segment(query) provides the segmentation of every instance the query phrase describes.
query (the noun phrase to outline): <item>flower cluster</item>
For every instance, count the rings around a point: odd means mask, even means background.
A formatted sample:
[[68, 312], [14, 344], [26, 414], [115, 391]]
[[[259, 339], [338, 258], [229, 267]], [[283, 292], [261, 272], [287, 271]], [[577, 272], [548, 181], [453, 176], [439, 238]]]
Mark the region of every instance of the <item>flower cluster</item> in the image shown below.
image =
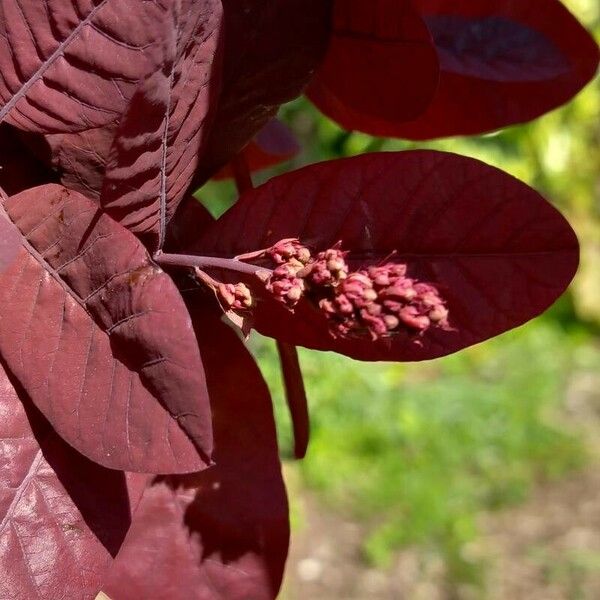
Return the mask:
[[374, 340], [392, 335], [401, 331], [413, 334], [421, 333], [432, 327], [448, 328], [448, 310], [436, 287], [429, 283], [423, 283], [407, 276], [407, 265], [392, 262], [351, 271], [347, 262], [348, 251], [342, 251], [340, 244], [314, 255], [296, 239], [287, 239], [254, 256], [269, 259], [277, 265], [265, 283], [268, 290], [279, 301], [292, 311], [301, 298], [306, 297], [326, 315], [333, 335], [337, 337], [369, 337]]
[[327, 297], [319, 300], [319, 306], [328, 317], [332, 333], [339, 337], [361, 337], [368, 334], [373, 340], [389, 336], [402, 330], [414, 333], [422, 332], [433, 326], [444, 328], [448, 326], [448, 312], [436, 288], [430, 284], [418, 282], [406, 276], [406, 265], [394, 263], [388, 263], [383, 265], [353, 272], [336, 288], [333, 297]]
[[309, 249], [301, 244], [297, 239], [284, 239], [265, 251], [262, 255], [271, 259], [277, 266], [266, 282], [266, 287], [277, 299], [285, 304], [288, 308], [292, 309], [304, 295], [306, 288], [304, 272], [311, 259], [311, 254]]
[[215, 292], [221, 305], [227, 310], [246, 310], [251, 308], [253, 304], [252, 296], [249, 288], [243, 283], [238, 283], [234, 284], [228, 283], [219, 283], [215, 288]]
[[340, 250], [338, 243], [334, 248], [328, 249], [322, 252], [318, 253], [314, 260], [310, 261], [303, 275], [311, 287], [335, 287], [347, 278], [349, 273], [349, 269], [346, 260], [348, 253]]

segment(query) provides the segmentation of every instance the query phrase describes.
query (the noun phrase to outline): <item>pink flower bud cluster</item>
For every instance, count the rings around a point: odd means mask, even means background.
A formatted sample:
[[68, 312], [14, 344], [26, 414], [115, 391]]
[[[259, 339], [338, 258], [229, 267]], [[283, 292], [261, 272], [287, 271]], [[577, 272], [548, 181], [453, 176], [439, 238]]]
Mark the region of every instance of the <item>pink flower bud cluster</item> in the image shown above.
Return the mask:
[[250, 290], [245, 284], [241, 283], [234, 284], [228, 283], [218, 283], [215, 288], [215, 290], [222, 307], [226, 310], [247, 310], [251, 308], [253, 304], [253, 300]]
[[308, 248], [304, 246], [296, 239], [286, 239], [261, 253], [261, 257], [268, 257], [277, 265], [266, 282], [267, 289], [289, 309], [293, 309], [302, 297], [306, 297], [324, 312], [329, 322], [332, 334], [339, 337], [369, 337], [374, 340], [403, 331], [413, 334], [421, 333], [432, 327], [448, 328], [448, 311], [437, 289], [431, 284], [419, 282], [407, 276], [406, 264], [388, 263], [351, 272], [346, 260], [348, 252], [341, 250], [339, 244], [313, 256]]
[[326, 250], [317, 254], [316, 258], [309, 263], [303, 274], [310, 286], [334, 287], [347, 278], [349, 270], [346, 260], [348, 253], [339, 249], [339, 246]]
[[269, 249], [263, 254], [268, 257], [277, 265], [266, 283], [267, 289], [281, 302], [292, 310], [305, 293], [306, 285], [302, 273], [311, 259], [311, 251], [294, 238], [282, 240]]
[[286, 305], [289, 309], [293, 309], [304, 294], [306, 289], [305, 280], [298, 274], [304, 269], [304, 265], [293, 259], [291, 261], [282, 264], [275, 268], [272, 274], [266, 284], [267, 290], [273, 294], [276, 299]]
[[304, 266], [311, 260], [311, 253], [309, 249], [300, 243], [298, 239], [294, 238], [288, 238], [280, 241], [264, 253], [271, 258], [276, 264], [281, 265], [290, 262], [296, 263], [297, 262]]
[[406, 276], [406, 265], [389, 263], [384, 265], [356, 271], [352, 273], [335, 289], [335, 296], [321, 299], [319, 305], [328, 317], [333, 335], [341, 337], [361, 337], [367, 334], [374, 340], [403, 331], [410, 333], [420, 333], [433, 326], [444, 328], [448, 327], [448, 312], [436, 288], [430, 284], [418, 282]]

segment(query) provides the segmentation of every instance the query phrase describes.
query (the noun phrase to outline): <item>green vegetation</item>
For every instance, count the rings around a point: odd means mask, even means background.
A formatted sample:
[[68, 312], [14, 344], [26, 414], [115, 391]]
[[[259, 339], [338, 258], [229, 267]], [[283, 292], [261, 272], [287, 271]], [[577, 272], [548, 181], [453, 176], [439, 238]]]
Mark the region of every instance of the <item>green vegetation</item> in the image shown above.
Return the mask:
[[[566, 425], [561, 400], [569, 374], [581, 368], [600, 368], [600, 352], [548, 319], [446, 359], [423, 364], [362, 364], [340, 356], [303, 351], [301, 357], [311, 404], [313, 434], [308, 459], [298, 465], [305, 483], [317, 491], [329, 505], [369, 524], [372, 532], [365, 543], [365, 558], [379, 566], [388, 565], [393, 551], [410, 544], [419, 544], [442, 554], [452, 580], [474, 582], [479, 574], [479, 565], [465, 557], [464, 548], [477, 537], [477, 517], [482, 511], [498, 509], [524, 500], [536, 482], [556, 478], [585, 463], [585, 442]], [[255, 344], [257, 355], [276, 397], [283, 448], [290, 448], [289, 432], [273, 345], [264, 339]]]

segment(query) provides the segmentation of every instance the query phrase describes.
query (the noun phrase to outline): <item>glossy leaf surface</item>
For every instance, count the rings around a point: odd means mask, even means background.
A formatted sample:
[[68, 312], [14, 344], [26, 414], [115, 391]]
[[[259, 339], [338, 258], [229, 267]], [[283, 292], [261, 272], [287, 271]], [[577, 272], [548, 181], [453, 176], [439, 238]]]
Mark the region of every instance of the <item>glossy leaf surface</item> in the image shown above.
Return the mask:
[[107, 572], [125, 537], [131, 521], [131, 506], [135, 506], [142, 490], [139, 480], [127, 482], [124, 474], [106, 469], [86, 459], [61, 440], [22, 392], [19, 396], [0, 364], [0, 572], [0, 597], [49, 600], [60, 598], [76, 598], [93, 600], [104, 582]]
[[332, 39], [324, 62], [311, 82], [306, 94], [320, 110], [348, 130], [359, 130], [375, 135], [387, 135], [399, 123], [413, 119], [423, 113], [433, 98], [438, 84], [439, 68], [437, 53], [428, 29], [410, 0], [337, 0], [334, 5], [334, 18]]
[[146, 493], [135, 516], [130, 533], [116, 563], [106, 592], [114, 600], [149, 598], [160, 600], [270, 600], [276, 597], [281, 581], [287, 550], [289, 532], [286, 495], [281, 475], [272, 410], [268, 390], [253, 359], [235, 333], [219, 319], [219, 315], [201, 299], [193, 316], [201, 344], [213, 408], [216, 465], [198, 475], [158, 479]]
[[155, 473], [188, 472], [205, 468], [212, 450], [210, 415], [201, 359], [187, 310], [172, 280], [151, 261], [141, 243], [129, 232], [100, 211], [95, 203], [56, 184], [28, 190], [5, 201], [0, 222], [3, 232], [15, 227], [20, 232], [22, 245], [15, 260], [0, 275], [0, 303], [4, 309], [0, 325], [0, 353], [37, 406], [63, 438], [89, 458], [110, 468]]
[[599, 54], [594, 40], [558, 0], [529, 0], [523, 3], [504, 0], [414, 0], [432, 34], [439, 54], [441, 70], [439, 87], [431, 106], [417, 119], [384, 132], [388, 135], [417, 139], [481, 133], [532, 119], [563, 104], [578, 92], [593, 76], [597, 69]]
[[448, 304], [453, 331], [429, 330], [422, 339], [412, 339], [403, 334], [375, 341], [332, 339], [322, 314], [306, 302], [300, 304], [293, 315], [280, 304], [266, 299], [257, 304], [255, 328], [264, 334], [292, 344], [339, 352], [364, 360], [422, 360], [445, 355], [511, 329], [540, 314], [565, 290], [578, 265], [578, 244], [574, 233], [563, 217], [535, 191], [507, 174], [476, 160], [431, 150], [367, 155], [315, 165], [275, 178], [254, 191], [248, 193], [205, 234], [198, 246], [206, 252], [232, 256], [270, 246], [281, 239], [297, 237], [305, 244], [322, 251], [341, 241], [354, 267], [391, 260], [408, 264], [410, 276], [436, 285]]
[[0, 8], [0, 121], [5, 120], [22, 129], [44, 133], [75, 131], [104, 125], [120, 117], [127, 98], [131, 96], [139, 80], [159, 65], [162, 58], [162, 27], [165, 9], [159, 2], [141, 2], [137, 0], [47, 0], [40, 2], [17, 0], [1, 0]]

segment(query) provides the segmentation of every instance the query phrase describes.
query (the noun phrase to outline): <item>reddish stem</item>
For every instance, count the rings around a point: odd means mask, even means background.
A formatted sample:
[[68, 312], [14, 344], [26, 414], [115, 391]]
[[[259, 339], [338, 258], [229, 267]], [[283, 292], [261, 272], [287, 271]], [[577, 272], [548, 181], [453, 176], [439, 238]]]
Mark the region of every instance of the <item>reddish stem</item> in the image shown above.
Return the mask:
[[266, 269], [259, 267], [233, 259], [179, 254], [161, 253], [155, 254], [154, 259], [159, 265], [180, 267], [206, 269], [221, 269], [236, 272], [250, 274], [256, 274], [261, 271], [269, 271]]
[[302, 459], [306, 455], [310, 434], [310, 423], [307, 399], [297, 351], [295, 346], [277, 340], [277, 348], [279, 353], [282, 371], [284, 379], [286, 398], [293, 426], [294, 438], [294, 454], [297, 459]]

